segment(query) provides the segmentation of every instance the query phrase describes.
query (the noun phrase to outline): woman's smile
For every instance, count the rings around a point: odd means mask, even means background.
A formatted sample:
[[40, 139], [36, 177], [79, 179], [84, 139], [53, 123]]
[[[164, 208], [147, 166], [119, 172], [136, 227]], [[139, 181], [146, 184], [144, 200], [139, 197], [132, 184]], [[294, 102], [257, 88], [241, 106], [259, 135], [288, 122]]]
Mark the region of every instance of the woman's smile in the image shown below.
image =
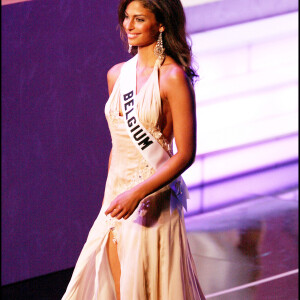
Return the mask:
[[127, 33], [128, 40], [129, 39], [133, 39], [140, 35], [141, 34], [131, 33]]

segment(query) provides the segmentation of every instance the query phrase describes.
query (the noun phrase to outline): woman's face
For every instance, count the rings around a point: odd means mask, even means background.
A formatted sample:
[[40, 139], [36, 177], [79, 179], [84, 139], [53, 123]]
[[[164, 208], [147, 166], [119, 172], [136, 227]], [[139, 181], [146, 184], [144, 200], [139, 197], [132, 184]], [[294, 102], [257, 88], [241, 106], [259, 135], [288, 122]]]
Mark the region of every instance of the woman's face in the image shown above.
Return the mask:
[[127, 7], [125, 11], [124, 21], [123, 22], [123, 26], [127, 34], [128, 39], [128, 43], [133, 46], [137, 46], [142, 47], [150, 45], [156, 42], [157, 37], [159, 30], [161, 26], [157, 22], [154, 14], [148, 9], [143, 6], [141, 2], [137, 1], [132, 1]]

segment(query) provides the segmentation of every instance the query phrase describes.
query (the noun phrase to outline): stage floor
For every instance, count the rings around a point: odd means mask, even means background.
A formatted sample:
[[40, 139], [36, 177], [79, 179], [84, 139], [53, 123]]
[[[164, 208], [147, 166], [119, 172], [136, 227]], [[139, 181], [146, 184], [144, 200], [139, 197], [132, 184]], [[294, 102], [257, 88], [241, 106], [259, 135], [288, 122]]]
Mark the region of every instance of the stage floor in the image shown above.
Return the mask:
[[271, 299], [294, 300], [298, 299], [298, 190], [293, 190], [280, 195], [262, 196], [254, 200], [197, 216], [186, 218], [186, 224], [190, 246], [196, 264], [199, 280], [207, 299], [222, 300], [260, 300]]
[[[207, 299], [220, 300], [298, 300], [298, 190], [293, 190], [283, 194], [259, 197], [253, 200], [196, 216], [186, 218], [186, 226], [191, 249], [195, 261], [200, 283]], [[59, 300], [63, 294], [72, 273], [72, 269], [62, 271], [2, 287], [2, 299]]]

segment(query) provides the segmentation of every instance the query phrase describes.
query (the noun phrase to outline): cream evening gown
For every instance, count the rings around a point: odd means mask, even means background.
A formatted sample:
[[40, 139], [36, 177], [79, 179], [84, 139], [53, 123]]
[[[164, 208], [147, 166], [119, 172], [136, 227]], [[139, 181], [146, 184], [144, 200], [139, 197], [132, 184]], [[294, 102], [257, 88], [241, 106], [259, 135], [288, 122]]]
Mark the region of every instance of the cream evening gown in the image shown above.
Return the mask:
[[[113, 91], [106, 104], [105, 111], [112, 139], [112, 158], [106, 184], [103, 205], [98, 216], [93, 225], [77, 262], [70, 282], [62, 300], [116, 300], [115, 288], [106, 252], [106, 245], [110, 231], [112, 231], [117, 248], [121, 267], [120, 290], [121, 300], [205, 300], [197, 278], [196, 270], [187, 239], [182, 206], [177, 205], [174, 210], [174, 204], [170, 203], [170, 188], [167, 186], [143, 199], [133, 214], [126, 220], [118, 220], [104, 214], [110, 203], [114, 200], [116, 196], [146, 179], [155, 172], [144, 159], [127, 134], [124, 119], [119, 115], [120, 77], [115, 84]], [[139, 118], [145, 127], [171, 156], [172, 152], [172, 145], [163, 136], [157, 124], [161, 111], [161, 102], [158, 79], [160, 64], [157, 62], [149, 78], [136, 97], [138, 102], [137, 109]]]

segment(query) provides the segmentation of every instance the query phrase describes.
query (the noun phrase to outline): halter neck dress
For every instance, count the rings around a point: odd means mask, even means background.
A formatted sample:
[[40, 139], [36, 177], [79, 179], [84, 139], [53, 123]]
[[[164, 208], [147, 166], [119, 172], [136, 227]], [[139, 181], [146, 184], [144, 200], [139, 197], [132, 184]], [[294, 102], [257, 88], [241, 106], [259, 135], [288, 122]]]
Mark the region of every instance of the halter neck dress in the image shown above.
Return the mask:
[[[106, 251], [106, 245], [110, 231], [113, 233], [114, 241], [117, 245], [118, 255], [121, 267], [120, 290], [121, 300], [205, 300], [197, 278], [195, 265], [189, 248], [184, 221], [183, 208], [178, 206], [175, 210], [170, 209], [170, 187], [166, 186], [142, 200], [132, 215], [126, 220], [117, 220], [104, 213], [116, 196], [128, 190], [149, 177], [155, 172], [140, 153], [129, 137], [124, 120], [119, 111], [120, 103], [120, 77], [119, 77], [105, 106], [105, 113], [112, 139], [112, 157], [106, 183], [103, 204], [99, 214], [92, 227], [77, 262], [71, 279], [62, 300], [115, 300], [116, 296], [114, 283]], [[172, 145], [163, 135], [158, 125], [158, 121], [162, 112], [158, 78], [160, 65], [158, 59], [149, 78], [136, 96], [138, 117], [143, 125], [168, 153], [172, 157]]]

